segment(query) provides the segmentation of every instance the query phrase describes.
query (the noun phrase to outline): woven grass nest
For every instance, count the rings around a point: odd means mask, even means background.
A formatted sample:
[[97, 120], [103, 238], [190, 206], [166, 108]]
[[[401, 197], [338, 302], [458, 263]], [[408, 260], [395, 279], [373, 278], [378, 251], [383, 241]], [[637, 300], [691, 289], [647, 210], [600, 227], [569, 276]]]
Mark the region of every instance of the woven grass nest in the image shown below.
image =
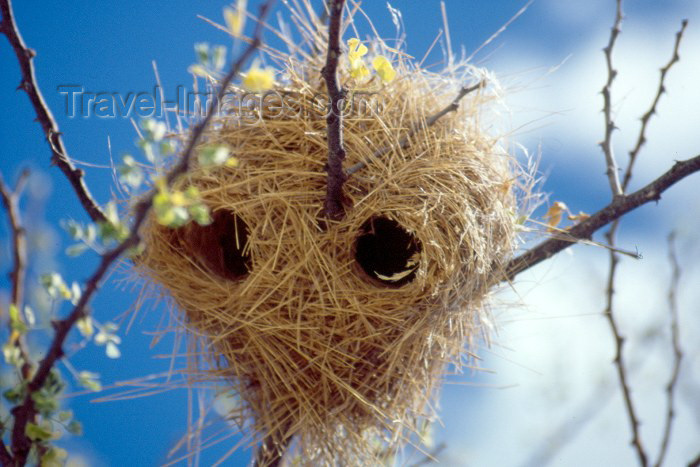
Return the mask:
[[[182, 314], [181, 325], [195, 338], [204, 338], [209, 346], [194, 368], [211, 380], [227, 382], [240, 396], [239, 422], [249, 421], [258, 439], [272, 439], [267, 448], [294, 451], [305, 464], [370, 465], [408, 440], [424, 419], [433, 416], [432, 402], [448, 364], [461, 365], [465, 351], [485, 337], [483, 319], [490, 289], [501, 280], [502, 267], [512, 253], [518, 209], [513, 191], [517, 170], [502, 141], [482, 128], [481, 117], [492, 99], [489, 86], [466, 96], [458, 108], [427, 128], [424, 122], [451, 102], [463, 85], [481, 81], [483, 71], [465, 64], [451, 66], [449, 73], [432, 73], [418, 67], [411, 58], [375, 40], [365, 43], [390, 57], [398, 75], [387, 85], [375, 79], [358, 86], [341, 66], [340, 79], [345, 85], [373, 89], [379, 106], [363, 112], [349, 111], [344, 118], [345, 167], [367, 160], [367, 166], [350, 177], [345, 185], [345, 218], [324, 226], [319, 222], [326, 189], [325, 165], [328, 153], [325, 114], [318, 109], [318, 97], [327, 93], [320, 73], [326, 54], [266, 51], [279, 70], [275, 92], [294, 98], [293, 111], [279, 112], [279, 102], [257, 109], [257, 118], [241, 118], [240, 111], [219, 117], [206, 136], [207, 143], [227, 143], [239, 161], [238, 167], [195, 168], [181, 184], [196, 186], [212, 212], [213, 224], [203, 227], [193, 223], [174, 230], [149, 221], [143, 234], [146, 247], [139, 271], [168, 294]], [[315, 31], [315, 47], [325, 49], [324, 28]], [[400, 139], [409, 135], [409, 143], [401, 149]]]

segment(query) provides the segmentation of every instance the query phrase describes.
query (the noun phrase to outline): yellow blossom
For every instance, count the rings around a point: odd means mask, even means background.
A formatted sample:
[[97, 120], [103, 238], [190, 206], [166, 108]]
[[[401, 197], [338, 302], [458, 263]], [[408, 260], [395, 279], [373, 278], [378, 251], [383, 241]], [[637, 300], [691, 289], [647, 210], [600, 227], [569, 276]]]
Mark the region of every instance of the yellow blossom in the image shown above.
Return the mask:
[[176, 206], [184, 206], [188, 203], [183, 193], [179, 191], [174, 191], [176, 192], [173, 192], [170, 198], [171, 203]]
[[246, 13], [246, 0], [238, 0], [235, 9], [229, 8], [224, 8], [224, 17], [229, 30], [234, 37], [240, 37], [245, 23]]
[[390, 82], [396, 77], [396, 72], [393, 67], [390, 61], [386, 57], [379, 55], [374, 58], [373, 62], [373, 66], [376, 71], [382, 80], [386, 83]]
[[358, 38], [352, 38], [347, 41], [349, 47], [348, 56], [350, 67], [350, 73], [353, 78], [359, 80], [369, 75], [370, 72], [365, 65], [362, 57], [367, 54], [368, 50], [366, 46], [362, 45]]
[[262, 92], [271, 89], [274, 85], [274, 70], [271, 68], [260, 69], [257, 63], [253, 63], [248, 72], [244, 75], [242, 84], [245, 89], [252, 92]]

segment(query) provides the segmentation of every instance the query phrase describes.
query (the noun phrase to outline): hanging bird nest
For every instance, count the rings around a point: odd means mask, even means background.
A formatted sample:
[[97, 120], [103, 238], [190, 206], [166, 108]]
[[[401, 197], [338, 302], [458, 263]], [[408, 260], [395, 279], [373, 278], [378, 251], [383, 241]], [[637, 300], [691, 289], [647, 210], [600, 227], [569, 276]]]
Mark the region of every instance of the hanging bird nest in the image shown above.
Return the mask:
[[[326, 54], [288, 55], [268, 50], [280, 71], [274, 92], [262, 100], [228, 101], [228, 115], [219, 115], [206, 137], [206, 144], [226, 144], [240, 163], [236, 167], [194, 168], [180, 184], [197, 187], [214, 220], [208, 227], [192, 223], [175, 230], [151, 220], [142, 231], [146, 249], [138, 265], [140, 272], [169, 295], [182, 314], [182, 324], [190, 334], [208, 341], [207, 353], [193, 370], [205, 373], [210, 380], [225, 381], [240, 395], [239, 422], [249, 421], [268, 449], [293, 450], [304, 464], [369, 465], [378, 458], [377, 439], [388, 453], [407, 440], [424, 418], [432, 416], [431, 404], [447, 365], [460, 365], [464, 352], [485, 337], [484, 313], [489, 290], [502, 279], [501, 271], [512, 253], [518, 208], [513, 191], [516, 168], [502, 141], [483, 128], [482, 114], [489, 109], [492, 85], [467, 95], [456, 109], [430, 125], [429, 119], [452, 102], [462, 86], [482, 81], [485, 72], [466, 64], [456, 64], [446, 73], [432, 73], [418, 67], [406, 55], [388, 52], [398, 75], [387, 85], [374, 78], [358, 84], [343, 67], [339, 77], [355, 100], [344, 116], [345, 167], [367, 163], [345, 183], [345, 217], [337, 222], [320, 222], [326, 189], [325, 165], [328, 153], [324, 99], [327, 90], [319, 74]], [[369, 46], [373, 51], [387, 51], [379, 38]], [[325, 48], [321, 27], [315, 47]], [[372, 90], [359, 101], [360, 90]]]

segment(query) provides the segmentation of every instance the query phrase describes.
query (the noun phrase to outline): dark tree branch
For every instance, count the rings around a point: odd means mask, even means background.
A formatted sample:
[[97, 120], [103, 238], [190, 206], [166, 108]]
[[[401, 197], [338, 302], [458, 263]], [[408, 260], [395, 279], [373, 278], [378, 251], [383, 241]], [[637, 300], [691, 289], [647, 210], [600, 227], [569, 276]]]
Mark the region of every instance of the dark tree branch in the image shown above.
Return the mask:
[[0, 25], [0, 30], [8, 39], [15, 53], [20, 66], [22, 78], [18, 89], [24, 90], [27, 94], [37, 115], [37, 121], [41, 124], [43, 132], [52, 152], [51, 162], [60, 168], [72, 186], [85, 210], [94, 222], [105, 221], [106, 217], [93, 198], [83, 179], [83, 171], [75, 167], [68, 156], [57, 124], [49, 108], [45, 102], [36, 80], [33, 60], [36, 53], [25, 45], [14, 18], [11, 0], [0, 0], [0, 10], [2, 14], [2, 21]]
[[[53, 323], [55, 333], [51, 344], [27, 388], [27, 394], [22, 403], [11, 410], [14, 417], [14, 426], [12, 436], [12, 449], [15, 465], [25, 465], [31, 444], [25, 433], [26, 424], [34, 418], [36, 411], [32, 395], [42, 388], [53, 366], [64, 355], [63, 346], [70, 331], [79, 319], [87, 315], [89, 303], [97, 291], [103, 279], [111, 267], [124, 253], [138, 245], [140, 240], [139, 231], [151, 208], [155, 192], [151, 191], [136, 204], [129, 236], [115, 248], [103, 254], [98, 267], [86, 283], [85, 289], [78, 302], [67, 317], [62, 320]], [[275, 0], [267, 0], [260, 8], [259, 20], [254, 33], [254, 38], [245, 50], [232, 65], [229, 72], [219, 84], [220, 88], [215, 98], [211, 101], [204, 119], [194, 126], [178, 162], [166, 176], [167, 184], [171, 185], [176, 179], [188, 171], [194, 149], [200, 140], [225, 94], [229, 85], [261, 43], [264, 19], [271, 8]]]
[[20, 308], [23, 303], [23, 298], [27, 253], [25, 231], [20, 216], [19, 199], [29, 173], [26, 169], [21, 174], [14, 190], [11, 190], [5, 183], [0, 174], [0, 197], [7, 213], [11, 229], [13, 250], [13, 269], [10, 275], [12, 285], [11, 302]]
[[327, 175], [327, 189], [323, 212], [324, 216], [332, 220], [341, 220], [344, 214], [343, 199], [343, 186], [347, 178], [343, 168], [343, 162], [346, 155], [343, 140], [343, 105], [345, 93], [338, 80], [337, 70], [341, 54], [340, 41], [342, 25], [342, 16], [345, 0], [331, 0], [328, 4], [330, 17], [328, 32], [328, 46], [326, 63], [321, 72], [325, 81], [330, 100], [330, 108], [327, 118], [328, 158], [326, 166]]
[[[20, 309], [22, 308], [26, 265], [26, 243], [25, 232], [20, 218], [19, 199], [29, 172], [25, 170], [20, 176], [13, 191], [8, 187], [0, 174], [0, 197], [7, 213], [12, 238], [13, 266], [10, 277], [12, 287], [11, 298], [11, 303]], [[23, 361], [21, 372], [24, 379], [30, 378], [31, 365], [22, 336], [19, 336], [15, 342]], [[12, 462], [11, 454], [0, 435], [0, 462], [3, 466], [8, 465]], [[0, 421], [0, 428], [6, 429]]]
[[[435, 114], [431, 116], [423, 124], [417, 124], [404, 136], [399, 140], [399, 149], [405, 149], [409, 144], [410, 140], [416, 133], [432, 126], [441, 118], [447, 114], [455, 111], [459, 108], [459, 104], [463, 97], [477, 90], [483, 88], [487, 82], [483, 80], [472, 86], [463, 86], [453, 101], [444, 108]], [[389, 152], [393, 150], [392, 146], [377, 149], [370, 158], [365, 161], [358, 162], [344, 172], [349, 176], [364, 168], [373, 160], [380, 158]]]
[[[11, 232], [13, 261], [13, 268], [10, 275], [12, 289], [11, 294], [11, 302], [19, 310], [23, 310], [27, 258], [26, 235], [20, 213], [19, 200], [29, 174], [29, 170], [24, 170], [19, 177], [14, 190], [9, 189], [0, 174], [0, 198], [7, 212]], [[30, 376], [32, 364], [27, 351], [23, 336], [18, 336], [15, 342], [23, 362], [21, 369], [22, 377], [27, 380]]]
[[558, 238], [551, 238], [530, 249], [510, 261], [506, 268], [504, 279], [511, 280], [520, 273], [549, 258], [580, 240], [589, 240], [595, 232], [627, 213], [649, 202], [659, 200], [663, 192], [682, 179], [700, 170], [700, 155], [684, 161], [677, 161], [671, 169], [641, 189], [629, 195], [623, 195], [615, 199], [611, 203], [588, 218], [571, 227], [568, 231], [571, 241]]
[[675, 406], [674, 401], [675, 391], [680, 371], [681, 362], [683, 355], [680, 343], [679, 318], [677, 299], [677, 289], [679, 284], [681, 273], [680, 267], [675, 247], [675, 234], [671, 233], [668, 238], [668, 243], [669, 251], [668, 255], [671, 266], [672, 272], [668, 295], [668, 299], [670, 315], [671, 344], [673, 351], [673, 367], [670, 379], [666, 387], [667, 399], [667, 409], [664, 428], [659, 452], [654, 467], [660, 467], [663, 463], [668, 447], [670, 439], [672, 426], [675, 415]]

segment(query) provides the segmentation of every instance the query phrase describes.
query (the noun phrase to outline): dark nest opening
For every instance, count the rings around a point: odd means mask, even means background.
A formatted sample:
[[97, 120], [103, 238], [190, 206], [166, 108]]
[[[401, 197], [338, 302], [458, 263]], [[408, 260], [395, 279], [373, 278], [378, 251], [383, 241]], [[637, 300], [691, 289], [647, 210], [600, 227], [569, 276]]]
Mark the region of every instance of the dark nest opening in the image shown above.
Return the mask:
[[212, 223], [206, 226], [201, 226], [193, 222], [189, 224], [184, 233], [186, 244], [195, 255], [199, 262], [211, 272], [223, 278], [230, 280], [240, 280], [246, 277], [250, 272], [252, 265], [249, 249], [247, 248], [249, 231], [247, 224], [238, 216], [229, 211], [219, 210], [212, 214]]
[[366, 221], [361, 227], [355, 246], [355, 259], [365, 273], [370, 277], [387, 286], [394, 287], [399, 287], [410, 282], [415, 278], [418, 267], [417, 255], [423, 250], [420, 241], [397, 222], [384, 216], [375, 216]]

